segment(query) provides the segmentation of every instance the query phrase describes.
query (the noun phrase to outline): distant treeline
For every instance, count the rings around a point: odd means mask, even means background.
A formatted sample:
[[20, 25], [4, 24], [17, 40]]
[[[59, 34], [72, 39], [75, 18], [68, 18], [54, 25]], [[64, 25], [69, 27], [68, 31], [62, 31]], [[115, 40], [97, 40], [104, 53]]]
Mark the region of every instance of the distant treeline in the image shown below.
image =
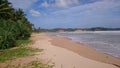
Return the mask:
[[109, 31], [120, 30], [120, 28], [111, 28], [99, 27], [95, 27], [93, 28], [85, 28], [85, 30], [92, 31]]
[[48, 29], [37, 28], [33, 29], [34, 31], [41, 32], [56, 32], [60, 30], [64, 31], [68, 31], [69, 32], [78, 30], [85, 31], [113, 31], [120, 30], [120, 28], [111, 28], [99, 27], [94, 27], [92, 28], [60, 28]]

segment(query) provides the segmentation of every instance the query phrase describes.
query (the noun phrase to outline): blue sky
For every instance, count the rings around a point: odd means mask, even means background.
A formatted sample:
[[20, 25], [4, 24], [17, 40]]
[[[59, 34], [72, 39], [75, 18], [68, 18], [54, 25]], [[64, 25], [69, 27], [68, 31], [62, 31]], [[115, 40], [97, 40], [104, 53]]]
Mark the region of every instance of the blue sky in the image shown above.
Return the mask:
[[34, 24], [36, 27], [47, 28], [75, 28], [98, 27], [105, 27], [120, 28], [120, 0], [9, 0], [13, 5], [16, 8], [22, 8], [27, 16], [26, 16], [30, 22]]

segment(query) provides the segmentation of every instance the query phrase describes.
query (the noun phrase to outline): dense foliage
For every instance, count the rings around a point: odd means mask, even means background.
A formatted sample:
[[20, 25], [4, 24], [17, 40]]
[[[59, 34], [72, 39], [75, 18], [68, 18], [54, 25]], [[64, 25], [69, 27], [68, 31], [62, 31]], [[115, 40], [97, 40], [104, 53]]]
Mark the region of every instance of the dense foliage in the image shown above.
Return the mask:
[[28, 39], [30, 37], [31, 31], [31, 25], [30, 23], [25, 16], [25, 14], [24, 14], [22, 9], [15, 9], [10, 5], [12, 4], [7, 1], [9, 0], [0, 0], [0, 49], [4, 49], [15, 46], [15, 41], [17, 40]]

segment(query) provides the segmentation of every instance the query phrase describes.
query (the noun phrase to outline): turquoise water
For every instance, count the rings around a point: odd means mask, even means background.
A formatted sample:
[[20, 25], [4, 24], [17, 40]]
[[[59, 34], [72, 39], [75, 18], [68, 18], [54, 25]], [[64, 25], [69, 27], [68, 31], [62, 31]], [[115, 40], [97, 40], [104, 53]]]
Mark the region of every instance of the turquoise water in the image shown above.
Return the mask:
[[76, 42], [79, 42], [91, 47], [95, 48], [95, 49], [111, 55], [117, 57], [119, 57], [120, 59], [120, 31], [96, 31], [92, 32], [93, 31], [89, 32], [69, 32], [55, 33], [49, 33], [50, 35], [54, 35], [66, 37], [71, 39]]

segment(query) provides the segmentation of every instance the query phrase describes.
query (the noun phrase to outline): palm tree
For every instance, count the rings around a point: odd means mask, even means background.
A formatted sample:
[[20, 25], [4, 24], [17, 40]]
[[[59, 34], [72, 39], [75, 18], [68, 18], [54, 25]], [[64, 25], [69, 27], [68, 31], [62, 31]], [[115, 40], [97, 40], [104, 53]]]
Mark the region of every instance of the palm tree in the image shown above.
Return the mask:
[[0, 0], [0, 18], [5, 18], [6, 19], [10, 18], [11, 13], [13, 9], [11, 5], [10, 7], [11, 2], [10, 4], [7, 0]]
[[0, 18], [2, 18], [6, 20], [10, 19], [14, 21], [20, 20], [24, 21], [22, 22], [25, 23], [28, 28], [31, 29], [32, 29], [32, 27], [30, 23], [25, 16], [25, 15], [22, 9], [15, 9], [12, 7], [10, 2], [7, 1], [9, 0], [0, 0]]
[[12, 15], [12, 19], [16, 21], [16, 20], [20, 20], [25, 17], [25, 15], [22, 9], [17, 9], [16, 11], [15, 9]]
[[12, 17], [12, 20], [17, 21], [18, 20], [22, 20], [25, 25], [26, 23], [26, 25], [31, 31], [32, 27], [30, 23], [27, 18], [26, 18], [24, 13], [22, 9], [17, 9], [16, 11], [15, 9]]

